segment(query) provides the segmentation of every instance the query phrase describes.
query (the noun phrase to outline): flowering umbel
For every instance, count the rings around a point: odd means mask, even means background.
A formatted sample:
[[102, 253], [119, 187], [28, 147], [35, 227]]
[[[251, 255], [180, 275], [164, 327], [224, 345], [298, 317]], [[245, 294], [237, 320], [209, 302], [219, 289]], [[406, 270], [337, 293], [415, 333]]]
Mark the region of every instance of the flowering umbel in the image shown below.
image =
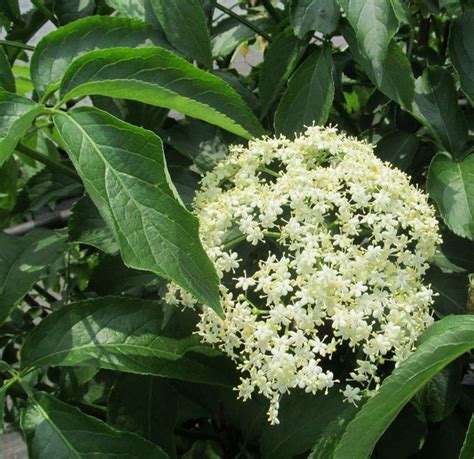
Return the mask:
[[[432, 291], [421, 282], [440, 239], [433, 208], [427, 203], [427, 196], [410, 184], [407, 175], [375, 157], [372, 146], [341, 134], [334, 128], [309, 127], [304, 134], [291, 141], [285, 138], [266, 138], [250, 142], [248, 147], [233, 147], [230, 156], [204, 177], [194, 203], [195, 211], [199, 219], [201, 240], [221, 279], [221, 295], [225, 316], [222, 321], [210, 307], [202, 310], [198, 332], [204, 340], [218, 347], [235, 361], [242, 374], [239, 395], [245, 400], [257, 391], [270, 400], [268, 415], [271, 423], [278, 423], [279, 397], [291, 389], [300, 388], [310, 393], [324, 392], [336, 385], [348, 401], [355, 403], [378, 388], [383, 365], [400, 363], [413, 349], [417, 337], [433, 320], [430, 314]], [[170, 285], [167, 298], [170, 303], [194, 306], [194, 299], [174, 285]], [[341, 361], [346, 370], [334, 375]]]

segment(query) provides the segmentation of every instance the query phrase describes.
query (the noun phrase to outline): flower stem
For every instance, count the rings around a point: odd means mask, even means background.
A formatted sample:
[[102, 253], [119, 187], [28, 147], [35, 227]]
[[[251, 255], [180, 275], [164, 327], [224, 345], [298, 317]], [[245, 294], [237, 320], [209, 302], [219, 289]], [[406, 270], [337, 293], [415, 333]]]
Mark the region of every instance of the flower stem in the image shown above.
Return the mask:
[[36, 47], [19, 42], [9, 40], [1, 39], [0, 41], [0, 45], [3, 45], [8, 46], [30, 51], [34, 51]]
[[264, 7], [270, 16], [274, 19], [276, 23], [279, 23], [281, 18], [280, 17], [279, 13], [272, 3], [271, 0], [262, 0], [262, 3]]

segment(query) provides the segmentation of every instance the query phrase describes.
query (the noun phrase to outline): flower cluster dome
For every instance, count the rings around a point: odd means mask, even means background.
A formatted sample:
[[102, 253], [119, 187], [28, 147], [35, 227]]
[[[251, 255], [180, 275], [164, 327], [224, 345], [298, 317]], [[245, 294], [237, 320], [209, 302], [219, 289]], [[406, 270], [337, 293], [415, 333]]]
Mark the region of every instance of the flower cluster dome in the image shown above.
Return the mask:
[[[423, 284], [423, 278], [440, 239], [437, 220], [425, 194], [409, 183], [407, 175], [376, 158], [371, 145], [343, 135], [335, 129], [312, 126], [293, 141], [283, 137], [252, 140], [248, 147], [234, 146], [229, 156], [204, 177], [194, 202], [194, 209], [199, 219], [201, 240], [221, 279], [221, 298], [226, 318], [221, 320], [211, 308], [203, 308], [197, 330], [203, 340], [219, 348], [235, 361], [242, 375], [238, 390], [241, 398], [248, 399], [257, 391], [270, 400], [269, 421], [277, 424], [280, 396], [295, 387], [314, 393], [338, 387], [347, 401], [354, 403], [377, 390], [385, 367], [398, 364], [413, 351], [416, 338], [433, 321], [430, 311], [433, 292]], [[167, 298], [170, 303], [194, 307], [193, 297], [170, 283]]]

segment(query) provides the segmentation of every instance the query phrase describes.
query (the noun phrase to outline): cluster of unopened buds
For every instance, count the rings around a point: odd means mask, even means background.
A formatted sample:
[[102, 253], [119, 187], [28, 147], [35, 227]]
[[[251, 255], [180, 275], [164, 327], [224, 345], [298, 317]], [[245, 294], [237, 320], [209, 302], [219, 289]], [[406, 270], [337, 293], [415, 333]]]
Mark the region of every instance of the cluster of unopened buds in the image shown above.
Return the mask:
[[[204, 177], [194, 202], [195, 212], [199, 219], [201, 240], [221, 279], [221, 298], [226, 318], [222, 320], [207, 306], [201, 313], [198, 332], [205, 341], [219, 348], [235, 361], [242, 375], [239, 394], [244, 401], [257, 391], [270, 400], [269, 422], [278, 423], [279, 402], [282, 395], [297, 387], [311, 393], [340, 390], [348, 402], [355, 403], [377, 391], [382, 375], [381, 365], [397, 365], [413, 351], [417, 337], [433, 321], [430, 311], [433, 292], [423, 284], [423, 278], [440, 239], [437, 220], [425, 194], [412, 185], [405, 174], [377, 158], [371, 145], [343, 135], [334, 128], [310, 127], [293, 141], [283, 137], [254, 140], [246, 147], [234, 146], [229, 156]], [[195, 307], [192, 296], [170, 283], [167, 298], [169, 303]], [[347, 370], [338, 374], [333, 373], [342, 364]]]

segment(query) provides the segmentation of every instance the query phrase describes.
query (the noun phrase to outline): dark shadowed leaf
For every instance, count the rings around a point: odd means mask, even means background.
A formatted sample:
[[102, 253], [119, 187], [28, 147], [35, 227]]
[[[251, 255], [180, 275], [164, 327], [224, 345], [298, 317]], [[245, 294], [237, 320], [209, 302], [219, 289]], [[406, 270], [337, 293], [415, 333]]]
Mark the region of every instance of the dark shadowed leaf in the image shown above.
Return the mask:
[[114, 238], [113, 232], [108, 227], [91, 199], [87, 197], [83, 197], [73, 207], [71, 216], [68, 222], [69, 239], [74, 242], [89, 245], [110, 254], [118, 252], [119, 248], [117, 243]]
[[151, 458], [164, 459], [168, 457], [159, 447], [132, 433], [119, 431], [114, 429], [98, 419], [84, 414], [78, 409], [61, 402], [46, 393], [37, 393], [29, 398], [28, 405], [21, 415], [21, 426], [24, 433], [28, 449], [29, 457], [34, 459], [100, 457], [105, 458], [119, 457], [136, 458]]
[[0, 46], [0, 86], [7, 91], [14, 93], [16, 90], [15, 79], [13, 74], [7, 57], [5, 53]]
[[474, 9], [467, 9], [462, 16], [453, 21], [450, 28], [449, 45], [449, 53], [454, 67], [457, 71], [462, 89], [473, 105], [474, 103], [474, 50], [473, 43], [474, 13]]
[[401, 131], [396, 131], [381, 138], [377, 144], [376, 153], [382, 160], [389, 162], [403, 171], [407, 169], [411, 163], [418, 147], [418, 138], [413, 134]]
[[466, 122], [462, 112], [458, 105], [458, 99], [453, 80], [448, 71], [440, 67], [428, 67], [420, 77], [416, 80], [413, 113], [425, 126], [429, 128], [435, 137], [447, 150], [455, 155], [463, 148], [467, 140], [468, 134]]
[[291, 15], [291, 22], [296, 36], [303, 38], [307, 32], [314, 31], [320, 32], [324, 34], [330, 34], [335, 31], [338, 23], [340, 13], [339, 12], [340, 8], [336, 0], [292, 0], [290, 13]]
[[196, 322], [196, 315], [189, 310], [173, 316], [167, 321], [162, 306], [159, 302], [120, 297], [105, 297], [69, 305], [50, 315], [35, 328], [24, 343], [21, 353], [22, 366], [26, 368], [50, 365], [65, 366], [92, 366], [132, 373], [169, 377], [214, 385], [232, 386], [235, 382], [233, 364], [216, 351], [201, 343], [199, 337], [194, 333]]
[[12, 309], [41, 277], [43, 273], [52, 263], [58, 257], [58, 253], [63, 247], [66, 237], [50, 230], [42, 229], [36, 229], [24, 236], [9, 236], [0, 232], [0, 324], [6, 319]]
[[474, 347], [474, 317], [464, 315], [460, 316], [448, 316], [430, 326], [420, 338], [418, 349], [412, 354], [384, 381], [380, 389], [374, 397], [368, 400], [348, 426], [336, 450], [335, 455], [338, 459], [365, 459], [369, 457], [377, 441], [409, 400], [435, 375], [451, 362]]
[[212, 60], [210, 36], [207, 26], [207, 20], [202, 7], [198, 0], [175, 0], [171, 2], [166, 0], [150, 0], [150, 5], [168, 40], [174, 47], [193, 60], [196, 60], [208, 68], [212, 66]]
[[120, 48], [91, 52], [75, 60], [70, 66], [61, 83], [61, 94], [64, 102], [76, 97], [87, 95], [102, 95], [134, 100], [179, 111], [187, 115], [198, 118], [221, 127], [243, 137], [249, 138], [263, 133], [262, 127], [251, 111], [239, 95], [222, 79], [195, 67], [187, 61], [164, 49], [132, 49]]
[[67, 114], [55, 115], [55, 123], [66, 145], [68, 152], [92, 199], [113, 232], [118, 243], [125, 263], [132, 268], [150, 271], [177, 283], [191, 293], [202, 303], [221, 313], [221, 309], [217, 275], [199, 240], [197, 219], [182, 205], [168, 175], [161, 140], [153, 133], [121, 121], [106, 113], [95, 108], [83, 107], [71, 111]]
[[430, 196], [436, 201], [439, 210], [445, 222], [450, 229], [459, 236], [474, 240], [474, 153], [468, 156], [463, 160], [459, 162], [454, 162], [450, 158], [443, 154], [438, 154], [433, 159], [431, 163], [428, 176], [427, 187]]
[[17, 191], [17, 181], [18, 173], [16, 161], [12, 156], [0, 168], [0, 210], [9, 211], [13, 209], [16, 203]]
[[316, 124], [324, 124], [327, 120], [334, 96], [333, 65], [330, 48], [325, 46], [320, 50], [316, 51], [299, 67], [289, 81], [288, 87], [279, 104], [275, 116], [275, 130], [279, 133], [290, 136], [302, 131], [305, 126]]
[[122, 46], [136, 47], [151, 46], [168, 46], [165, 37], [149, 25], [135, 19], [101, 16], [96, 16], [74, 22], [48, 34], [38, 44], [32, 56], [31, 65], [31, 75], [36, 91], [41, 95], [52, 90], [51, 86], [59, 82], [71, 62], [76, 58], [90, 51], [100, 49]]
[[93, 15], [96, 9], [96, 4], [95, 0], [53, 0], [53, 11], [58, 20], [61, 25], [67, 24], [74, 21]]
[[271, 105], [281, 92], [288, 78], [295, 68], [303, 54], [307, 46], [307, 42], [299, 39], [292, 33], [291, 29], [285, 29], [282, 33], [277, 36], [267, 49], [260, 73], [259, 82], [259, 95], [262, 107], [262, 116], [266, 114]]

